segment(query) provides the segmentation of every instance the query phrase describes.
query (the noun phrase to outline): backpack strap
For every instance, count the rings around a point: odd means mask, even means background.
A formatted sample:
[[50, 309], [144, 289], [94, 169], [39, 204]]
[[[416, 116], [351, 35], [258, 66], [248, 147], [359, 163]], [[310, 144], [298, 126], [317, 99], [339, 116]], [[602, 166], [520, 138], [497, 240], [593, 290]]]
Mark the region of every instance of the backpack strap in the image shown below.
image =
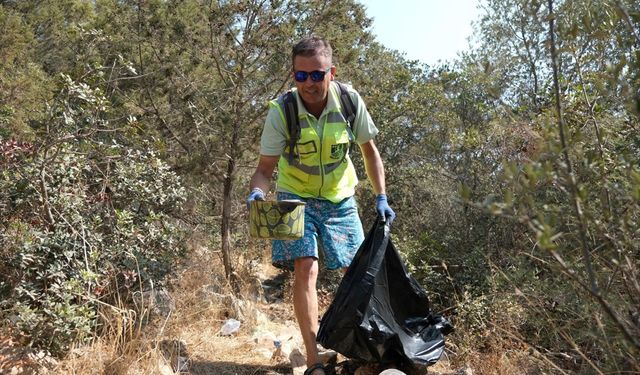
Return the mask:
[[354, 128], [354, 122], [356, 115], [356, 108], [346, 86], [340, 82], [334, 81], [337, 85], [339, 89], [339, 93], [342, 111], [343, 116], [347, 121], [349, 127], [354, 138], [348, 148], [348, 153], [353, 154], [356, 142]]
[[298, 114], [298, 109], [296, 99], [292, 91], [288, 91], [283, 97], [283, 103], [284, 109], [287, 128], [289, 136], [289, 160], [293, 160], [295, 153], [296, 144], [300, 137], [300, 128]]
[[342, 113], [349, 125], [353, 134], [354, 121], [356, 114], [356, 108], [346, 86], [340, 82], [334, 81], [337, 85], [339, 89], [340, 101], [341, 103]]

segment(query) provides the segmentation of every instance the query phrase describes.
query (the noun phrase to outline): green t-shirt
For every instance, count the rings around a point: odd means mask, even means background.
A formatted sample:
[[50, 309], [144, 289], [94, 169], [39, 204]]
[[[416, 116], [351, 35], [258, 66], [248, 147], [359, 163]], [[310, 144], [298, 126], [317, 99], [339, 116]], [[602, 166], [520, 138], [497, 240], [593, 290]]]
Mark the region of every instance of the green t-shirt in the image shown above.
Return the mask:
[[[261, 138], [261, 148], [260, 152], [262, 155], [273, 156], [281, 155], [287, 145], [288, 139], [286, 125], [277, 109], [271, 106], [267, 115]], [[353, 125], [353, 131], [356, 143], [361, 144], [365, 143], [372, 139], [377, 135], [378, 131], [360, 95], [349, 85], [347, 85], [348, 91], [356, 108], [356, 114]], [[336, 84], [332, 82], [328, 98], [327, 104], [319, 119], [317, 119], [307, 111], [297, 94], [296, 95], [299, 115], [306, 114], [308, 121], [322, 140], [322, 130], [327, 118], [327, 114], [333, 109], [340, 107], [339, 90]]]

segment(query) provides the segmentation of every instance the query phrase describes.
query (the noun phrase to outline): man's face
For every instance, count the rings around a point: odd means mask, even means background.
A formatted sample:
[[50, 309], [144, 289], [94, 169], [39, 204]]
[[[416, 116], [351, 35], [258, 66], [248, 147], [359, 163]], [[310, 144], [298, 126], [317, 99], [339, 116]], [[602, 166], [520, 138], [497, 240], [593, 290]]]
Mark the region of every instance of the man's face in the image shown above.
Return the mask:
[[[327, 99], [330, 83], [334, 76], [335, 72], [335, 67], [331, 65], [331, 61], [328, 57], [321, 55], [317, 55], [309, 57], [301, 56], [296, 56], [294, 60], [293, 69], [294, 80], [299, 93], [306, 106], [316, 108], [320, 106], [324, 107]], [[309, 74], [305, 82], [298, 82], [295, 78], [295, 71], [301, 71], [309, 73], [315, 71], [326, 71], [330, 66], [330, 70], [325, 75], [324, 79], [319, 82], [314, 82]]]

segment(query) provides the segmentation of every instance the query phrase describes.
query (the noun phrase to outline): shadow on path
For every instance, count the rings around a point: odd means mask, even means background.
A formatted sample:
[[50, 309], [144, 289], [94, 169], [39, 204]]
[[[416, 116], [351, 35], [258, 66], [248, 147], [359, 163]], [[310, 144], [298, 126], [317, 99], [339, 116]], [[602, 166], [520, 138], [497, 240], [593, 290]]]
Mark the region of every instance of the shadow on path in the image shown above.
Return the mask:
[[194, 375], [293, 375], [291, 367], [281, 366], [270, 366], [266, 365], [262, 366], [241, 364], [229, 362], [193, 361], [191, 364], [189, 374]]
[[282, 302], [284, 298], [285, 285], [286, 285], [288, 279], [291, 277], [292, 273], [288, 271], [281, 271], [275, 276], [271, 278], [262, 281], [262, 285], [264, 293], [265, 300], [270, 303]]

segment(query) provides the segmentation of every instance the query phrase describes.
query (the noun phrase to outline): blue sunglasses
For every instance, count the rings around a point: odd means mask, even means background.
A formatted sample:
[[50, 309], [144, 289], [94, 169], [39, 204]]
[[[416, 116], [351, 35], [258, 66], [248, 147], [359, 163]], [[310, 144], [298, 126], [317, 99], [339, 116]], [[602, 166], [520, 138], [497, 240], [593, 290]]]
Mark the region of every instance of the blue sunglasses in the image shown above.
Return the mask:
[[312, 81], [315, 82], [320, 82], [324, 80], [326, 73], [330, 71], [332, 67], [329, 67], [323, 71], [321, 70], [316, 70], [311, 72], [301, 71], [295, 71], [294, 74], [294, 78], [296, 81], [301, 83], [306, 81], [309, 76], [310, 76]]

